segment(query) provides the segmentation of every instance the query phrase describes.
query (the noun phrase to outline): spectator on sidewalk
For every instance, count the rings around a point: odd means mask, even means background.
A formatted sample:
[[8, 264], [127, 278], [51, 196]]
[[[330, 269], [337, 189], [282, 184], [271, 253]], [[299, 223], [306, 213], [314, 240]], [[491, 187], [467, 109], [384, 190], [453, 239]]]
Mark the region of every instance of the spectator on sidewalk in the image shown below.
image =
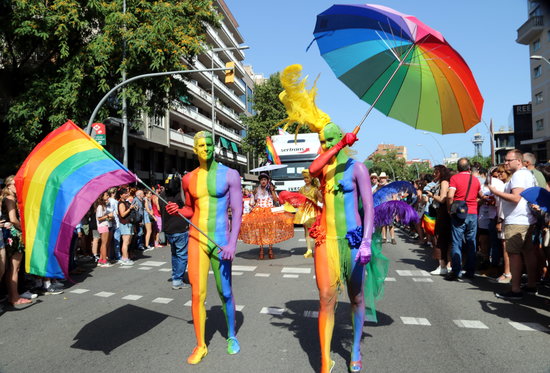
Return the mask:
[[524, 166], [522, 154], [518, 149], [507, 152], [505, 160], [505, 164], [512, 174], [510, 181], [506, 184], [504, 192], [500, 192], [493, 186], [489, 186], [492, 193], [501, 198], [504, 217], [504, 231], [506, 243], [506, 249], [510, 258], [512, 278], [512, 287], [510, 291], [494, 294], [499, 298], [507, 300], [518, 300], [523, 298], [523, 292], [521, 286], [521, 278], [524, 261], [527, 270], [528, 280], [527, 284], [524, 288], [525, 292], [536, 294], [537, 268], [537, 263], [532, 238], [534, 227], [536, 220], [530, 209], [526, 200], [520, 194], [525, 189], [536, 186], [536, 180], [532, 173]]
[[144, 244], [146, 248], [145, 251], [150, 251], [154, 249], [154, 244], [155, 243], [151, 244], [151, 239], [153, 232], [153, 224], [157, 225], [156, 224], [156, 219], [153, 212], [152, 201], [152, 191], [146, 189], [144, 199], [144, 218], [145, 236], [145, 240]]
[[[458, 173], [450, 178], [449, 189], [447, 196], [447, 207], [451, 217], [451, 225], [452, 243], [451, 254], [452, 272], [447, 274], [445, 279], [449, 281], [457, 281], [461, 275], [463, 278], [474, 278], [476, 267], [476, 244], [477, 222], [477, 199], [480, 189], [480, 183], [477, 177], [474, 177], [470, 171], [470, 161], [466, 158], [460, 158], [457, 163], [457, 169]], [[464, 201], [467, 208], [467, 212], [464, 217], [457, 213], [453, 205], [454, 201]], [[462, 253], [463, 241], [465, 242], [464, 246], [466, 253], [466, 258], [465, 273], [462, 275]], [[460, 205], [455, 202], [455, 206]]]
[[119, 223], [119, 227], [121, 238], [121, 258], [119, 262], [123, 266], [130, 266], [135, 263], [129, 258], [129, 247], [133, 233], [133, 228], [130, 222], [130, 215], [136, 208], [135, 204], [132, 206], [127, 200], [130, 195], [128, 188], [122, 188], [117, 191], [116, 198], [118, 201], [118, 211], [117, 209]]
[[139, 189], [135, 191], [135, 197], [131, 204], [136, 206], [135, 211], [135, 221], [133, 222], [136, 236], [135, 243], [138, 251], [143, 252], [146, 248], [144, 242], [144, 234], [145, 236], [144, 227], [144, 213], [145, 215], [144, 206], [144, 194], [143, 190]]
[[371, 183], [372, 194], [378, 190], [379, 179], [377, 173], [371, 173], [370, 177]]
[[447, 206], [446, 201], [449, 188], [450, 173], [448, 168], [443, 165], [436, 165], [434, 168], [433, 179], [436, 183], [431, 190], [426, 191], [426, 195], [432, 200], [432, 205], [435, 210], [435, 229], [434, 231], [435, 237], [434, 258], [439, 260], [439, 266], [429, 273], [435, 275], [447, 275], [449, 271], [448, 267], [449, 263], [448, 258], [452, 240], [451, 233], [451, 220], [447, 210]]
[[532, 173], [535, 178], [538, 187], [545, 188], [547, 186], [545, 178], [541, 171], [540, 171], [535, 167], [536, 165], [536, 157], [531, 153], [524, 153], [523, 156], [523, 166], [524, 166]]
[[[505, 248], [506, 244], [504, 233], [504, 216], [502, 206], [502, 199], [496, 195], [497, 204], [496, 202], [498, 216], [496, 223], [497, 236], [501, 244], [502, 249], [498, 252], [502, 253], [503, 263], [503, 274], [495, 280], [500, 283], [510, 283], [512, 277], [511, 273], [509, 256]], [[506, 183], [510, 180], [511, 174], [509, 170], [501, 163], [497, 168], [497, 176], [502, 184], [496, 183], [494, 185], [498, 190], [503, 191]]]
[[[162, 229], [165, 234], [171, 249], [172, 265], [172, 289], [176, 290], [189, 287], [188, 283], [188, 279], [185, 275], [187, 271], [188, 257], [189, 224], [184, 218], [177, 214], [173, 215], [168, 214], [165, 208], [166, 204], [160, 199], [160, 210], [162, 213]], [[167, 202], [173, 202], [177, 204], [179, 209], [183, 208], [185, 204], [182, 197], [181, 182], [180, 174], [176, 174], [167, 180], [164, 195]]]

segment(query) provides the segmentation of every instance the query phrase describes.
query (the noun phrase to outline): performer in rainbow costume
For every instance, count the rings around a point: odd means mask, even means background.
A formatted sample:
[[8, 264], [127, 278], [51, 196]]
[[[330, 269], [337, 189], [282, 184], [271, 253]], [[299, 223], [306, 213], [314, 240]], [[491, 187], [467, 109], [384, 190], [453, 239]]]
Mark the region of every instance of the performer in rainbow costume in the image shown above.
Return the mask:
[[[206, 317], [205, 306], [208, 272], [211, 264], [226, 320], [228, 329], [227, 350], [228, 354], [237, 354], [240, 350], [235, 329], [235, 303], [231, 286], [231, 266], [235, 253], [242, 214], [242, 199], [240, 177], [237, 171], [218, 163], [214, 159], [214, 147], [211, 132], [200, 131], [194, 136], [194, 150], [199, 160], [199, 167], [184, 176], [182, 180], [182, 188], [185, 194], [185, 206], [180, 209], [176, 203], [169, 203], [165, 209], [171, 214], [181, 214], [187, 218], [191, 218], [192, 223], [221, 246], [217, 247], [195, 228], [191, 226], [189, 232], [188, 257], [188, 271], [192, 292], [192, 314], [197, 344], [187, 361], [190, 364], [198, 364], [206, 355], [208, 351], [205, 341], [205, 321]], [[230, 206], [232, 213], [231, 227], [229, 224], [227, 211]]]
[[[347, 290], [352, 309], [353, 343], [349, 368], [351, 372], [359, 372], [362, 367], [360, 344], [365, 316], [365, 300], [371, 312], [370, 316], [375, 320], [374, 299], [380, 295], [387, 268], [387, 259], [380, 254], [380, 237], [373, 234], [373, 224], [374, 212], [369, 172], [364, 164], [351, 159], [342, 148], [353, 144], [357, 140], [355, 134], [349, 133], [344, 136], [341, 131], [330, 119], [328, 115], [317, 108], [314, 102], [316, 91], [314, 86], [310, 91], [305, 88], [306, 79], [301, 80], [301, 65], [291, 65], [285, 69], [281, 75], [281, 80], [284, 90], [279, 96], [285, 106], [288, 116], [285, 120], [287, 126], [293, 123], [307, 124], [311, 130], [319, 134], [321, 145], [323, 152], [311, 165], [309, 169], [312, 176], [320, 178], [324, 201], [322, 212], [309, 234], [316, 239], [316, 247], [314, 256], [316, 280], [319, 291], [320, 307], [318, 320], [321, 354], [321, 372], [326, 373], [331, 371], [335, 363], [330, 357], [330, 349], [335, 319], [335, 307], [339, 290], [343, 288]], [[364, 275], [367, 263], [367, 268], [368, 276]], [[364, 288], [366, 277], [368, 282]]]

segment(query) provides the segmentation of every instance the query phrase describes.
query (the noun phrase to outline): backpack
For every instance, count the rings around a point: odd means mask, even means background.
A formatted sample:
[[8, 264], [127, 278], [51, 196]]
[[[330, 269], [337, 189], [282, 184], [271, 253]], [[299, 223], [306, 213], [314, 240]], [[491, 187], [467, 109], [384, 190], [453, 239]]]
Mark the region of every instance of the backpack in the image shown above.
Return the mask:
[[[132, 208], [130, 213], [128, 217], [129, 222], [132, 224], [136, 224], [141, 223], [143, 219], [143, 215], [142, 210]], [[132, 203], [131, 207], [133, 205]]]

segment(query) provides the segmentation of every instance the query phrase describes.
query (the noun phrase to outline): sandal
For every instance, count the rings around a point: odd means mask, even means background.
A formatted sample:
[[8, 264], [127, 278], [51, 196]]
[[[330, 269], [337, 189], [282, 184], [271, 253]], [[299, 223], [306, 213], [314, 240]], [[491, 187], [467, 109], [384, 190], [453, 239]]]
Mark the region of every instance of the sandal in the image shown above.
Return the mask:
[[495, 280], [498, 283], [502, 283], [506, 284], [511, 282], [512, 276], [510, 272], [509, 274], [503, 273], [502, 275]]
[[17, 310], [21, 310], [31, 306], [34, 304], [36, 304], [31, 300], [30, 300], [23, 298], [19, 298], [16, 302], [12, 303], [10, 301], [10, 305], [13, 309]]
[[259, 253], [259, 259], [262, 260], [264, 259], [264, 252], [263, 247], [261, 247]]

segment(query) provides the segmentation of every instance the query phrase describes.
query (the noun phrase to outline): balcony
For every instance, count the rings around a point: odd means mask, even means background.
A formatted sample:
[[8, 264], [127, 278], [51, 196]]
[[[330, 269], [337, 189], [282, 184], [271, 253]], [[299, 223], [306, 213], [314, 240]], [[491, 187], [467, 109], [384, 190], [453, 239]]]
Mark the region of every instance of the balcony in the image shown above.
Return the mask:
[[544, 31], [544, 16], [533, 16], [528, 19], [517, 31], [517, 37], [516, 42], [520, 44], [529, 45], [540, 33]]

